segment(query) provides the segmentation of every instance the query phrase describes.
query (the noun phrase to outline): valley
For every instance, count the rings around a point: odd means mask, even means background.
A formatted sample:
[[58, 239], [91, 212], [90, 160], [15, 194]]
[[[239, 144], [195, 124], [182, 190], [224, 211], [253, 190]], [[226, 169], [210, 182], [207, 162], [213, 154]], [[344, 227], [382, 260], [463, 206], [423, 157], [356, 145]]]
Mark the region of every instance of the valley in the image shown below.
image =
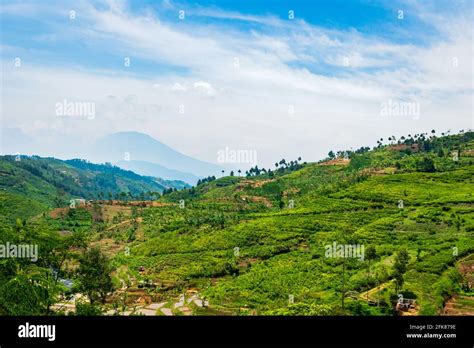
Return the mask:
[[[20, 164], [8, 156], [1, 158], [0, 197], [2, 242], [33, 243], [39, 246], [39, 261], [33, 264], [23, 260], [1, 259], [0, 312], [4, 315], [27, 314], [52, 315], [399, 315], [473, 315], [474, 294], [472, 287], [474, 244], [473, 180], [474, 176], [474, 132], [462, 132], [456, 135], [438, 136], [425, 134], [398, 140], [400, 147], [390, 144], [333, 154], [319, 162], [281, 161], [272, 169], [251, 169], [246, 174], [200, 180], [197, 186], [168, 189], [166, 182], [116, 171], [106, 182], [87, 172], [78, 172], [79, 183], [61, 173], [73, 168], [49, 158], [37, 172], [30, 168], [33, 162], [43, 163], [44, 159], [21, 158]], [[326, 255], [327, 245], [352, 246], [363, 252], [362, 258], [349, 255]], [[67, 199], [85, 198], [86, 204], [70, 207]], [[58, 189], [66, 184], [62, 200], [57, 199]], [[59, 279], [71, 279], [72, 285], [64, 286]], [[51, 268], [58, 270], [57, 276], [49, 272]]]

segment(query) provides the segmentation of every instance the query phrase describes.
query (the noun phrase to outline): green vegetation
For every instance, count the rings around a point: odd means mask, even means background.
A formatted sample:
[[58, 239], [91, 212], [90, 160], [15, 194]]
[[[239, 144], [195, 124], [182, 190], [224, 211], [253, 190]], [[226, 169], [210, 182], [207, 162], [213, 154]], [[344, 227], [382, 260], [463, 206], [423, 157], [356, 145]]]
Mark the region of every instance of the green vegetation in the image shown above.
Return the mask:
[[178, 181], [168, 181], [158, 178], [144, 177], [129, 171], [123, 170], [108, 163], [101, 165], [93, 164], [83, 160], [73, 160], [63, 161], [51, 158], [41, 158], [37, 156], [0, 156], [0, 208], [5, 217], [13, 222], [17, 218], [30, 218], [49, 208], [67, 206], [72, 198], [108, 200], [116, 199], [125, 200], [149, 200], [158, 198], [164, 190], [189, 187], [185, 183]]
[[[275, 164], [276, 170], [251, 169], [246, 176], [207, 177], [191, 188], [167, 188], [164, 196], [153, 196], [137, 191], [135, 196], [154, 200], [155, 205], [130, 205], [130, 196], [118, 194], [122, 204], [109, 204], [106, 198], [95, 204], [64, 211], [51, 217], [48, 211], [60, 186], [47, 173], [62, 166], [95, 172], [95, 165], [85, 163], [73, 164], [50, 159], [41, 176], [26, 169], [31, 158], [20, 165], [12, 159], [3, 159], [0, 185], [7, 189], [0, 196], [0, 207], [5, 217], [1, 222], [1, 241], [31, 241], [40, 245], [40, 259], [35, 263], [20, 259], [0, 259], [3, 267], [0, 277], [0, 313], [9, 314], [49, 314], [51, 305], [71, 293], [87, 294], [91, 304], [83, 303], [76, 307], [76, 314], [93, 315], [101, 313], [99, 309], [130, 308], [133, 294], [139, 292], [141, 297], [173, 304], [180, 294], [192, 291], [209, 301], [209, 305], [191, 307], [195, 315], [383, 315], [404, 314], [395, 308], [400, 297], [415, 302], [410, 310], [415, 314], [437, 315], [446, 310], [448, 302], [458, 295], [460, 310], [468, 311], [473, 302], [471, 274], [462, 270], [474, 251], [473, 177], [474, 133], [466, 132], [438, 137], [433, 133], [396, 138], [392, 135], [387, 146], [381, 138], [375, 148], [363, 147], [355, 151], [331, 151], [328, 158], [318, 163], [283, 160]], [[342, 257], [327, 254], [327, 245], [357, 247], [360, 253]], [[73, 279], [74, 285], [66, 290], [59, 279]], [[134, 180], [136, 190], [140, 181], [128, 173], [122, 180]], [[74, 196], [74, 192], [65, 186], [66, 198]], [[103, 175], [118, 175], [113, 168]], [[92, 182], [103, 182], [95, 175]], [[113, 192], [123, 192], [123, 186]], [[95, 193], [87, 197], [99, 198]]]

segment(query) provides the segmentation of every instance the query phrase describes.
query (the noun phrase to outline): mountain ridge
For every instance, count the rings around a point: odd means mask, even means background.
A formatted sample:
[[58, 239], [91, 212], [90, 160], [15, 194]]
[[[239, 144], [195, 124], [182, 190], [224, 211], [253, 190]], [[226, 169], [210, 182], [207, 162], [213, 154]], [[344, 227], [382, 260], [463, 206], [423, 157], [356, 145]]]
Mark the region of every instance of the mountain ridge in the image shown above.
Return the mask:
[[202, 177], [210, 175], [215, 175], [223, 169], [220, 166], [193, 158], [178, 151], [148, 135], [143, 133], [132, 131], [134, 132], [119, 132], [110, 134], [96, 141], [89, 156], [96, 162], [107, 162], [116, 163], [126, 161], [138, 161], [147, 162], [159, 165], [169, 170], [174, 170], [194, 175], [198, 177]]
[[160, 178], [149, 177], [140, 175], [109, 164], [95, 164], [85, 160], [75, 159], [65, 161], [54, 158], [45, 158], [37, 156], [0, 156], [0, 191], [5, 199], [14, 200], [22, 198], [35, 201], [44, 208], [64, 206], [71, 198], [97, 199], [101, 198], [106, 199], [116, 198], [125, 193], [135, 196], [152, 195], [171, 189], [182, 189], [190, 186], [184, 182], [164, 180]]

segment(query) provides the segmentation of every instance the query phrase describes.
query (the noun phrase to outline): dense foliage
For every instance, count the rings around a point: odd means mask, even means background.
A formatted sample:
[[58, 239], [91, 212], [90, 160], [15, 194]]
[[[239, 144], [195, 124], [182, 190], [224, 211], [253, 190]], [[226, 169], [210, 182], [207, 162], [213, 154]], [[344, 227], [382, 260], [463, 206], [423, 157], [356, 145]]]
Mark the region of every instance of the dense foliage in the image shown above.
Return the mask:
[[[460, 296], [465, 309], [474, 308], [473, 290], [462, 269], [466, 262], [471, 262], [474, 249], [473, 178], [474, 132], [437, 136], [433, 133], [389, 139], [389, 144], [382, 145], [382, 138], [372, 150], [366, 147], [353, 151], [335, 151], [321, 163], [277, 162], [275, 171], [254, 170], [246, 176], [209, 177], [200, 181], [196, 187], [166, 191], [166, 195], [154, 197], [156, 205], [131, 205], [126, 196], [120, 205], [103, 202], [50, 215], [46, 200], [39, 192], [54, 192], [46, 178], [49, 167], [39, 167], [41, 174], [29, 172], [28, 188], [19, 188], [17, 174], [23, 173], [28, 164], [17, 165], [10, 160], [2, 160], [2, 187], [8, 188], [0, 197], [0, 209], [8, 216], [13, 216], [9, 210], [14, 209], [24, 215], [19, 221], [5, 218], [1, 221], [1, 241], [38, 243], [41, 251], [37, 263], [22, 259], [1, 258], [0, 291], [0, 312], [4, 314], [50, 314], [52, 305], [65, 296], [76, 293], [86, 294], [91, 303], [78, 303], [76, 314], [97, 315], [104, 309], [132, 306], [126, 297], [139, 291], [142, 296], [171, 302], [187, 290], [197, 292], [209, 301], [209, 306], [194, 307], [195, 314], [264, 315], [394, 315], [400, 297], [416, 302], [416, 314], [439, 315], [453, 296]], [[353, 256], [339, 257], [332, 248], [340, 245], [359, 247]], [[61, 280], [72, 279], [74, 286], [66, 288]], [[93, 166], [80, 163], [93, 171]]]

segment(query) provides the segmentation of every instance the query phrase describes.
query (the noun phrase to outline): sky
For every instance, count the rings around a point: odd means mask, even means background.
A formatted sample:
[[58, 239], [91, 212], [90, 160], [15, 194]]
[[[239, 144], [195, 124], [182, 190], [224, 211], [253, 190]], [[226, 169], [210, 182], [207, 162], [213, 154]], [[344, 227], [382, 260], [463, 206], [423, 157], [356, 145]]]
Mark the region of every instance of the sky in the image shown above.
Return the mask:
[[[108, 134], [121, 131], [143, 132], [181, 152], [202, 160], [218, 163], [218, 152], [224, 149], [251, 151], [257, 155], [258, 165], [268, 167], [281, 158], [314, 161], [324, 158], [328, 152], [375, 145], [377, 139], [435, 130], [439, 133], [449, 130], [453, 132], [474, 128], [473, 101], [473, 1], [423, 1], [331, 0], [323, 1], [285, 0], [133, 1], [55, 1], [2, 1], [0, 7], [1, 29], [1, 134], [14, 132], [17, 143], [8, 145], [9, 150], [30, 138], [42, 144], [39, 154], [63, 158], [80, 156], [81, 148]], [[58, 109], [69, 106], [73, 111], [65, 114]]]

